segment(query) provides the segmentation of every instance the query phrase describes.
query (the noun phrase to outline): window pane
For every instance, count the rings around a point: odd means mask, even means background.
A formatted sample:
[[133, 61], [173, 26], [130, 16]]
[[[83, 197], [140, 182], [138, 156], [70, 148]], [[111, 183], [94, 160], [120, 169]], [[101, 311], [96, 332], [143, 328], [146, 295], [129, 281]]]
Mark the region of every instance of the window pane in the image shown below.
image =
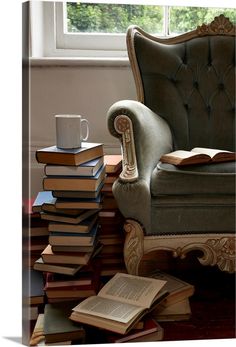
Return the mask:
[[235, 22], [235, 16], [236, 14], [235, 9], [229, 9], [211, 8], [189, 7], [170, 7], [170, 16], [169, 14], [170, 22], [169, 33], [174, 35], [175, 34], [180, 34], [192, 30], [196, 29], [198, 25], [205, 23], [206, 24], [210, 23], [214, 18], [216, 16], [223, 14], [231, 20], [231, 22]]
[[116, 4], [90, 3], [73, 3], [67, 2], [67, 32], [70, 33], [74, 32], [98, 33], [125, 33], [129, 25], [137, 25], [148, 32], [162, 34], [163, 32], [163, 17], [164, 9], [162, 6], [140, 5]]

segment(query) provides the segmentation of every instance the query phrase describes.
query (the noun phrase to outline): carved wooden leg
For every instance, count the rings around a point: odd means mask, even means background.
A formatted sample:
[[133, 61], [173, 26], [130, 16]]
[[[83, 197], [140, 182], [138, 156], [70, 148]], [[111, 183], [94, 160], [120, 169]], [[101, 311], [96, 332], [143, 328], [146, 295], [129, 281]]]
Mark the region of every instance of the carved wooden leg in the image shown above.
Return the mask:
[[144, 236], [142, 227], [139, 223], [133, 220], [127, 220], [125, 223], [124, 228], [126, 232], [126, 237], [124, 247], [124, 259], [126, 266], [127, 271], [129, 274], [138, 275], [138, 271], [140, 262], [142, 258], [144, 251], [143, 246], [144, 248], [144, 244], [143, 240]]

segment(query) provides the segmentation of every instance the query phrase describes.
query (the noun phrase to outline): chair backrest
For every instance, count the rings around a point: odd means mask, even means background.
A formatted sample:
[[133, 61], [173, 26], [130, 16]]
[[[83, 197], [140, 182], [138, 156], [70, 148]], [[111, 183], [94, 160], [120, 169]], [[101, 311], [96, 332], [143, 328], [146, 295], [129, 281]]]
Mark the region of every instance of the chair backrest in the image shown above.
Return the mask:
[[196, 146], [231, 150], [235, 150], [235, 26], [221, 14], [209, 25], [204, 24], [193, 31], [174, 38], [161, 39], [148, 34], [138, 27], [132, 25], [127, 31], [127, 45], [129, 57], [134, 76], [139, 101], [143, 103], [168, 122], [172, 132], [175, 149], [190, 149]]

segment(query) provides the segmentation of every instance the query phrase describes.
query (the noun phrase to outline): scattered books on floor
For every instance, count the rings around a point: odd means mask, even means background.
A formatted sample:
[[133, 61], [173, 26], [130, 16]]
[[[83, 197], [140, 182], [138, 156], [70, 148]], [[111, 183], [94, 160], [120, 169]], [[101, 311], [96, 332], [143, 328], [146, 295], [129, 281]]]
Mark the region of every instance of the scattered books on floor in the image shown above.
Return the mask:
[[150, 274], [150, 277], [166, 281], [164, 288], [169, 294], [168, 296], [162, 304], [163, 307], [168, 307], [168, 306], [179, 302], [190, 297], [194, 294], [194, 286], [176, 277], [159, 270], [157, 270]]
[[156, 320], [150, 317], [145, 317], [144, 319], [143, 326], [141, 329], [137, 329], [136, 327], [126, 334], [122, 336], [120, 334], [110, 333], [106, 333], [106, 338], [108, 343], [116, 343], [137, 342], [144, 342], [159, 341], [163, 340], [164, 334], [164, 330]]
[[[44, 314], [36, 310], [31, 314], [37, 321], [30, 342], [42, 345], [84, 343], [86, 329], [89, 325], [103, 330], [109, 343], [157, 341], [163, 340], [163, 330], [157, 321], [189, 319], [191, 312], [189, 298], [194, 292], [193, 286], [170, 275], [157, 271], [148, 278], [128, 275], [124, 264], [123, 249], [125, 236], [123, 230], [124, 219], [119, 210], [112, 192], [112, 186], [120, 174], [122, 167], [121, 155], [103, 155], [103, 145], [84, 143], [81, 150], [60, 150], [54, 146], [37, 151], [36, 156], [39, 162], [45, 164], [44, 191], [38, 193], [36, 199], [31, 201], [31, 235], [30, 252], [37, 251], [34, 255], [33, 270], [41, 278], [40, 295], [31, 295], [32, 308], [37, 308], [37, 305], [44, 305]], [[95, 303], [98, 309], [96, 313], [91, 306]], [[108, 312], [118, 306], [116, 313]], [[109, 302], [109, 307], [103, 304]]]
[[152, 317], [159, 322], [168, 321], [180, 321], [189, 320], [191, 316], [192, 312], [191, 311], [191, 307], [189, 302], [189, 298], [187, 298], [183, 300], [165, 307], [165, 304], [163, 307], [162, 305], [152, 312]]
[[205, 148], [196, 147], [189, 151], [183, 150], [179, 150], [169, 153], [162, 155], [160, 159], [161, 162], [166, 163], [173, 164], [179, 166], [184, 165], [188, 165], [219, 162], [235, 161], [236, 157], [236, 153], [224, 150]]
[[168, 292], [161, 290], [165, 283], [165, 281], [152, 278], [117, 273], [112, 279], [105, 284], [99, 292], [97, 296], [92, 296], [86, 299], [73, 308], [70, 319], [76, 322], [92, 325], [100, 328], [122, 334], [126, 333], [134, 327], [137, 322], [152, 309], [160, 304], [168, 294]]

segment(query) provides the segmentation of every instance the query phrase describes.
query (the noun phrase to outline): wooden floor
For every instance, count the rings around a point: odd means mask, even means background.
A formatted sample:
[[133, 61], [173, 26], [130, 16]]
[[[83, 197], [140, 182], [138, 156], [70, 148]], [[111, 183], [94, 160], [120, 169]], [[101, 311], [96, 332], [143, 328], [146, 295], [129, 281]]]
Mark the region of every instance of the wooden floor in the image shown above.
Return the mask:
[[235, 328], [235, 275], [224, 273], [215, 268], [202, 267], [201, 269], [190, 272], [189, 271], [181, 274], [175, 273], [180, 277], [195, 285], [195, 293], [190, 300], [192, 315], [191, 319], [187, 321], [177, 322], [162, 322], [161, 324], [164, 329], [164, 340], [169, 341], [187, 340], [208, 339], [221, 339], [234, 338], [236, 337]]

